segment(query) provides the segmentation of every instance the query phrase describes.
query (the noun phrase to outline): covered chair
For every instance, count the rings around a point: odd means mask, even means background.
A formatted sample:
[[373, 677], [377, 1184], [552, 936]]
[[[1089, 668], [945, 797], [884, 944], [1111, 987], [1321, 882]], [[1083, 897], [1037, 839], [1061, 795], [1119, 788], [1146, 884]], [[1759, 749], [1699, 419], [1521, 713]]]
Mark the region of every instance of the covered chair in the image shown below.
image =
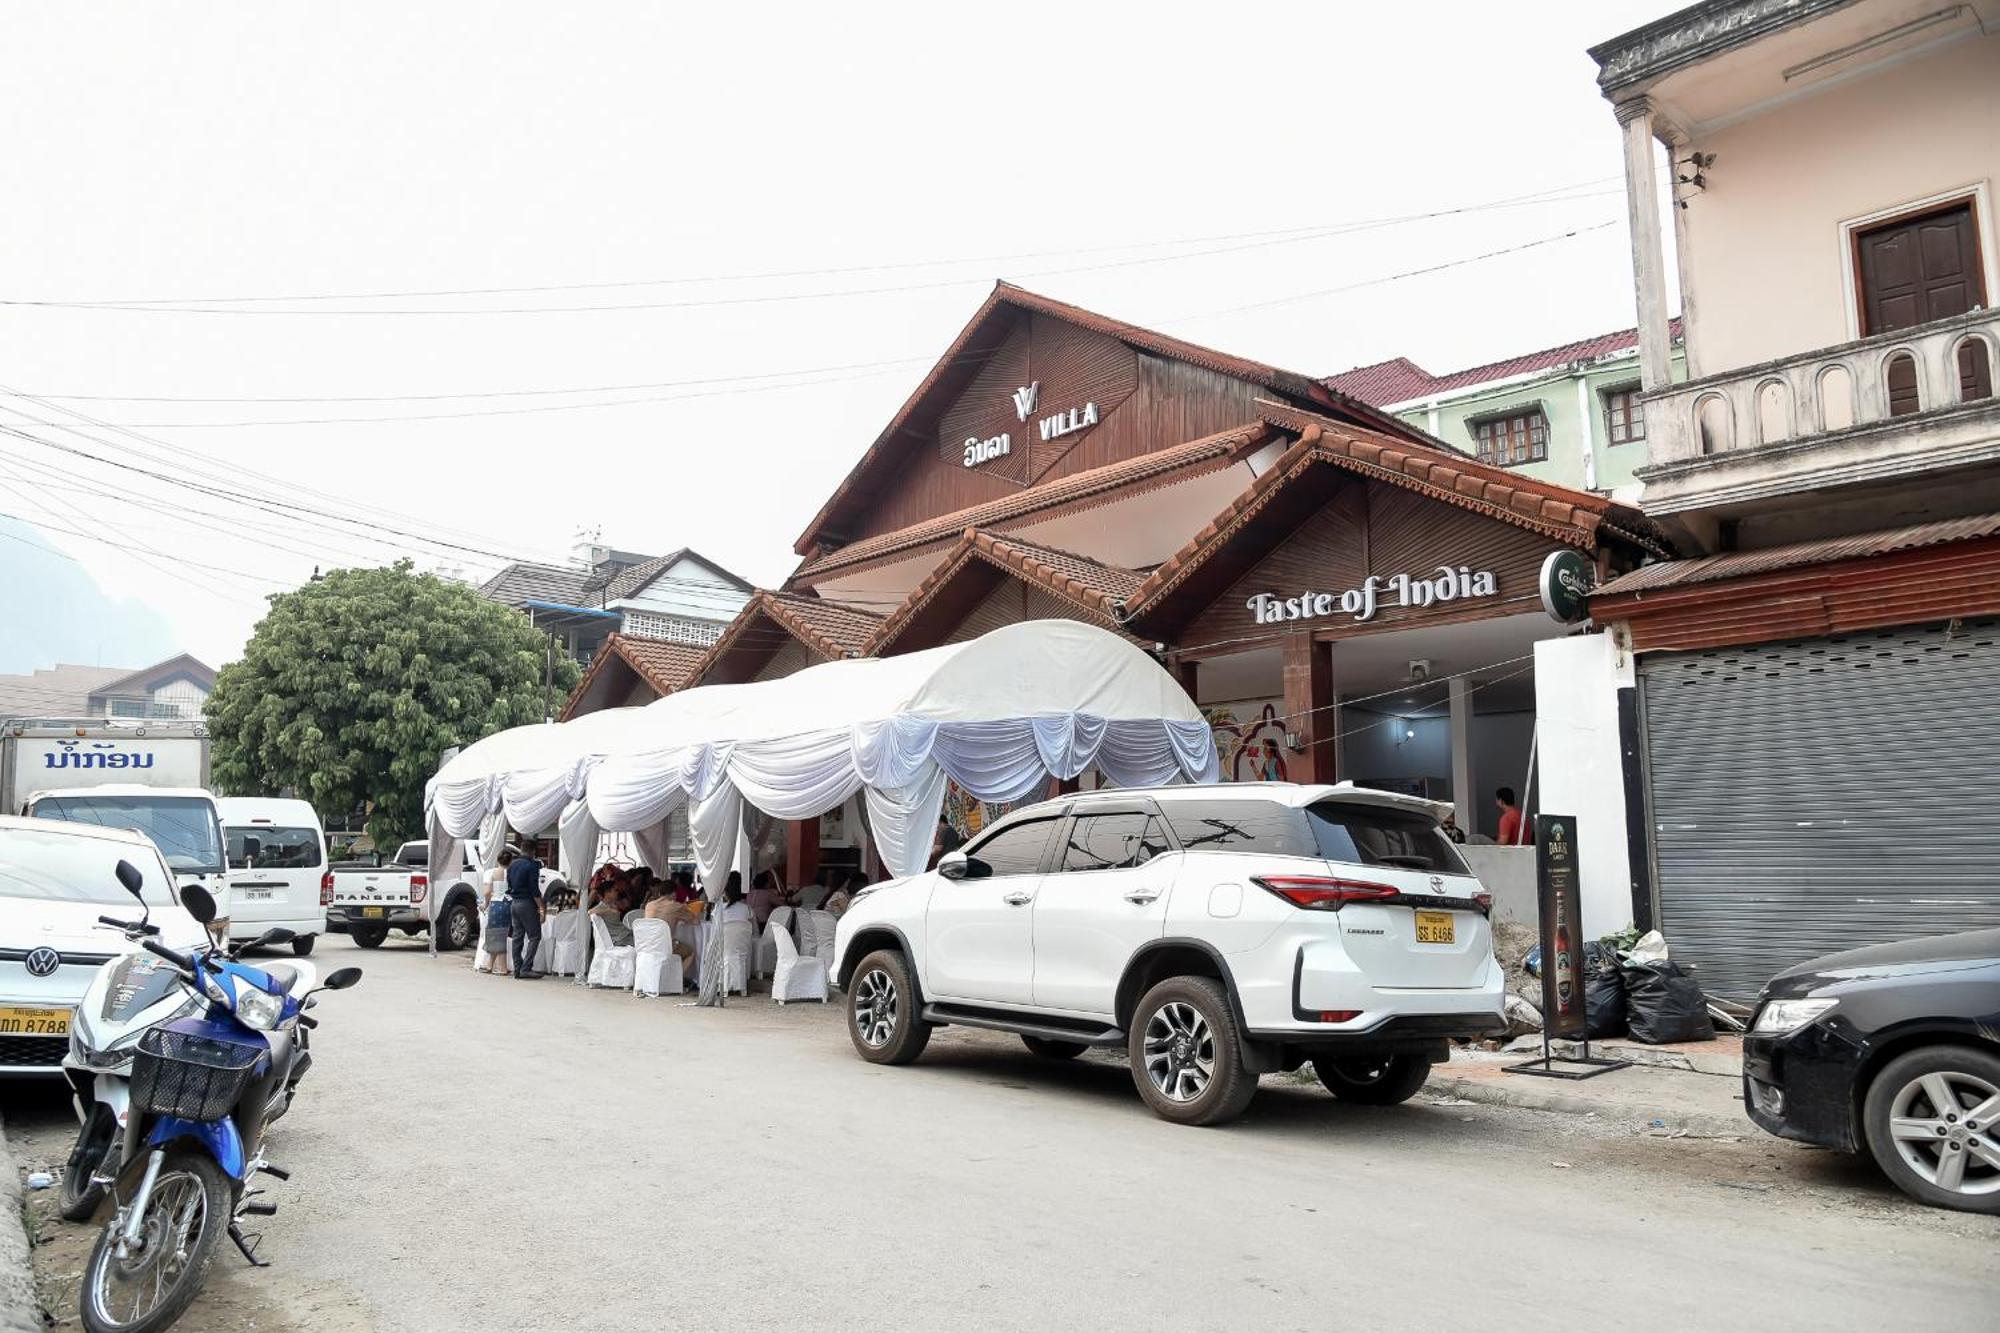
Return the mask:
[[542, 948], [538, 952], [537, 969], [563, 976], [574, 976], [582, 966], [583, 942], [581, 938], [581, 923], [585, 913], [573, 909], [551, 914], [545, 924]]
[[749, 980], [753, 972], [755, 927], [751, 921], [728, 921], [722, 923], [724, 960], [725, 992], [749, 993]]
[[635, 958], [634, 963], [634, 992], [641, 995], [681, 994], [685, 988], [682, 959], [674, 952], [671, 928], [665, 920], [643, 918], [633, 925]]
[[803, 914], [810, 922], [812, 935], [811, 952], [830, 970], [833, 964], [837, 924], [837, 919], [832, 912], [822, 909], [816, 909]]
[[757, 951], [757, 972], [760, 977], [772, 975], [778, 956], [775, 936], [781, 934], [790, 935], [794, 909], [788, 905], [773, 908], [758, 942]]
[[632, 987], [635, 977], [636, 950], [634, 946], [614, 946], [607, 924], [603, 918], [591, 914], [589, 919], [592, 932], [593, 952], [587, 979], [589, 985], [625, 989]]
[[773, 936], [777, 957], [772, 984], [772, 996], [779, 1004], [799, 1000], [814, 1000], [825, 1002], [828, 997], [828, 966], [818, 958], [799, 955], [788, 932], [780, 930]]

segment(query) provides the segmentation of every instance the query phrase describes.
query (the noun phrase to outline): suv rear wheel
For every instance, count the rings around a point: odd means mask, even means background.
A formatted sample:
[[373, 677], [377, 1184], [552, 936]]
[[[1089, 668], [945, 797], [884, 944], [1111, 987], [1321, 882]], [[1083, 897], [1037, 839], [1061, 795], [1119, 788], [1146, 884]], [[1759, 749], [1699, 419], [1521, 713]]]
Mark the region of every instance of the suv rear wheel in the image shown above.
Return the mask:
[[1159, 1116], [1179, 1124], [1213, 1125], [1235, 1118], [1245, 1110], [1258, 1088], [1257, 1076], [1244, 1067], [1236, 1024], [1222, 986], [1210, 977], [1186, 976], [1165, 979], [1147, 992], [1136, 1008], [1128, 1040], [1128, 1053], [1134, 1081], [1145, 1103]]
[[1410, 1054], [1390, 1054], [1373, 1056], [1355, 1056], [1342, 1059], [1324, 1058], [1313, 1061], [1315, 1072], [1324, 1086], [1338, 1099], [1356, 1104], [1381, 1106], [1401, 1104], [1423, 1087], [1429, 1077], [1430, 1063], [1425, 1056]]
[[846, 988], [848, 1025], [851, 1041], [862, 1058], [878, 1064], [905, 1064], [916, 1060], [928, 1043], [933, 1027], [921, 1020], [919, 995], [904, 954], [893, 950], [880, 950], [865, 957], [856, 968]]
[[354, 925], [350, 931], [353, 942], [359, 947], [366, 949], [379, 948], [387, 938], [389, 928], [385, 925]]

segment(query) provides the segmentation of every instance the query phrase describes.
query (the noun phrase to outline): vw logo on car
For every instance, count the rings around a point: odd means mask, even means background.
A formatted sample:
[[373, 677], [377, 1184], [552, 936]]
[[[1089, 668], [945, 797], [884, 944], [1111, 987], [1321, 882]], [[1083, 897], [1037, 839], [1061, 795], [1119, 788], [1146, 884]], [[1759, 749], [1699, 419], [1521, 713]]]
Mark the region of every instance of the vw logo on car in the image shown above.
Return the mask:
[[61, 955], [53, 948], [42, 946], [30, 951], [25, 960], [25, 968], [32, 977], [45, 978], [54, 974], [62, 964]]

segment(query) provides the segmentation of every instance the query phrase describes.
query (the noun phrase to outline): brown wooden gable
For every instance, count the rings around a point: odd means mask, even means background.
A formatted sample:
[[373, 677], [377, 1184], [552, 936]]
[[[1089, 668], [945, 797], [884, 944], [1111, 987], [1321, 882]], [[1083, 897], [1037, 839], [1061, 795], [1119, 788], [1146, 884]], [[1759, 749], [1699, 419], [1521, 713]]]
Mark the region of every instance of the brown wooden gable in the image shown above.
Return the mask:
[[[856, 541], [983, 503], [1070, 475], [1224, 430], [1257, 416], [1248, 409], [1254, 398], [1274, 398], [1361, 424], [1424, 449], [1438, 447], [1423, 432], [1307, 377], [1218, 352], [1000, 283], [814, 518], [794, 547], [808, 561]], [[1041, 440], [1040, 421], [1096, 404], [1097, 422]], [[969, 467], [964, 463], [966, 440], [985, 441], [1009, 435], [1008, 451]], [[1034, 388], [1033, 408], [1017, 407], [1014, 394]]]
[[[1181, 655], [1189, 659], [1233, 653], [1304, 630], [1326, 638], [1521, 613], [1539, 607], [1539, 570], [1549, 553], [1563, 545], [1534, 531], [1395, 486], [1320, 467], [1312, 485], [1294, 487], [1291, 502], [1266, 513], [1235, 538], [1230, 556], [1210, 561], [1201, 578], [1188, 580], [1173, 598], [1135, 617], [1135, 628], [1178, 645]], [[1259, 593], [1283, 599], [1361, 589], [1372, 574], [1376, 580], [1377, 611], [1365, 622], [1341, 611], [1261, 624], [1248, 602]], [[1444, 566], [1494, 575], [1496, 595], [1462, 596], [1423, 607], [1398, 605], [1391, 581], [1397, 574], [1435, 581]]]
[[968, 530], [925, 579], [884, 622], [867, 647], [866, 656], [887, 656], [969, 639], [1003, 625], [1031, 619], [1073, 619], [1122, 633], [1118, 607], [1139, 581], [1140, 574], [1055, 548], [977, 530]]

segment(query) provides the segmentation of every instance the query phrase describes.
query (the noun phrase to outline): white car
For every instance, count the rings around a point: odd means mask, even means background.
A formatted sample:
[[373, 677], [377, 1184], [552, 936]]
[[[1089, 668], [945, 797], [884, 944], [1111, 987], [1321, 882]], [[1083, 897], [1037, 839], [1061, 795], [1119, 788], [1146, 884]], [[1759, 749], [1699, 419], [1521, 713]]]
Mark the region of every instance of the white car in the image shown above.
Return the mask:
[[332, 901], [333, 883], [321, 821], [310, 801], [245, 796], [219, 799], [229, 871], [230, 933], [233, 940], [255, 939], [276, 926], [293, 931], [292, 951], [301, 958], [311, 953], [318, 935], [326, 929], [326, 905]]
[[67, 1051], [73, 1014], [102, 965], [134, 949], [119, 931], [98, 922], [102, 915], [135, 920], [142, 910], [115, 877], [119, 861], [128, 861], [141, 872], [144, 898], [163, 943], [185, 950], [204, 942], [207, 933], [178, 902], [175, 877], [152, 840], [135, 831], [43, 819], [0, 817], [0, 1075], [57, 1075]]
[[1251, 783], [1078, 794], [1016, 811], [927, 873], [877, 886], [860, 895], [839, 923], [833, 977], [845, 991], [851, 1040], [863, 1059], [892, 1065], [917, 1058], [935, 1026], [956, 1023], [1017, 1032], [1036, 1055], [1070, 1059], [1091, 1046], [1125, 1047], [1140, 1095], [1164, 1119], [1199, 1125], [1236, 1117], [1254, 1096], [1258, 1074], [1312, 1065], [1332, 1094], [1358, 1103], [1395, 1104], [1416, 1093], [1450, 1041], [1503, 1032], [1504, 974], [1492, 955], [1488, 896], [1437, 823], [1446, 805], [1359, 787]]

